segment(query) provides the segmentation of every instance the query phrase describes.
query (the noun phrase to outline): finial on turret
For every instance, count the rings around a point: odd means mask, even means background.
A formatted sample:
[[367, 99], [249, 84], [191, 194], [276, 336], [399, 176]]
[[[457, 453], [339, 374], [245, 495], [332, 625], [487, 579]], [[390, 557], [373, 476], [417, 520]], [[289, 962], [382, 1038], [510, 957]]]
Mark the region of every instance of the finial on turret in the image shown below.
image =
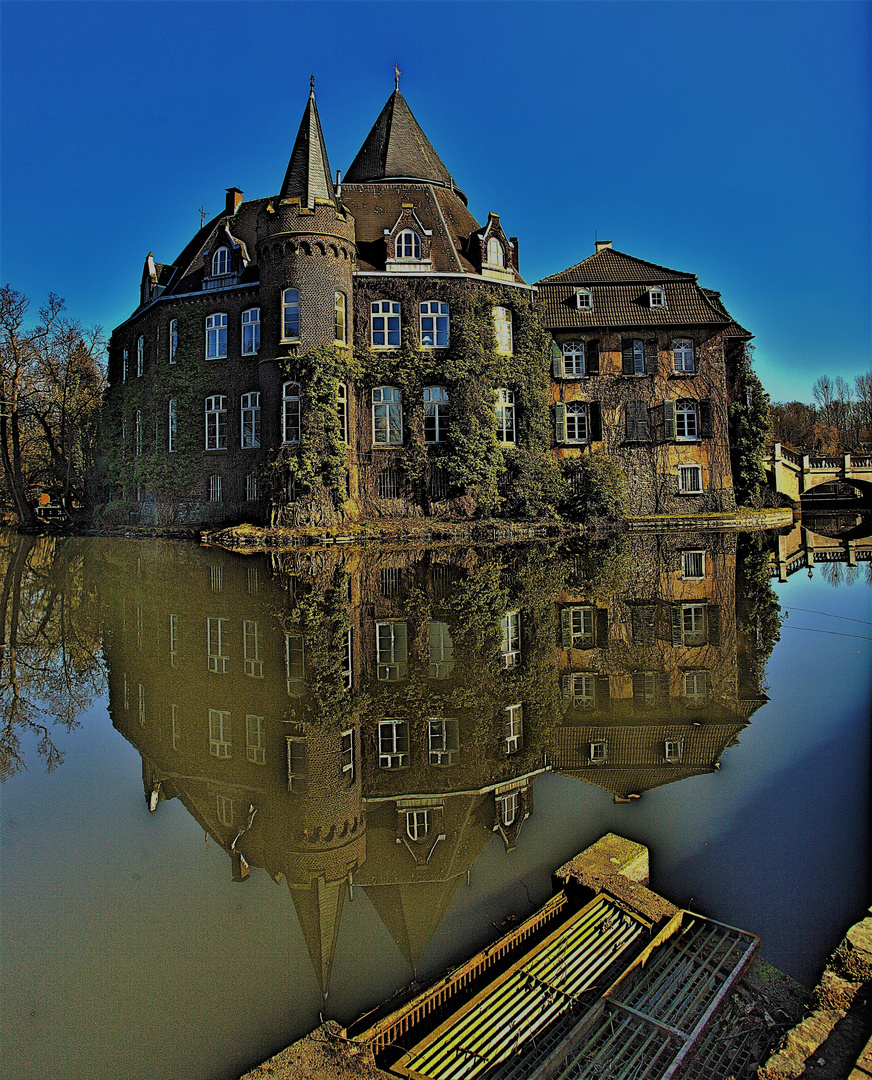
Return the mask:
[[314, 94], [315, 77], [313, 72], [310, 77], [310, 94]]
[[399, 69], [396, 61], [394, 66], [395, 80], [395, 90], [399, 90], [399, 79], [402, 73]]

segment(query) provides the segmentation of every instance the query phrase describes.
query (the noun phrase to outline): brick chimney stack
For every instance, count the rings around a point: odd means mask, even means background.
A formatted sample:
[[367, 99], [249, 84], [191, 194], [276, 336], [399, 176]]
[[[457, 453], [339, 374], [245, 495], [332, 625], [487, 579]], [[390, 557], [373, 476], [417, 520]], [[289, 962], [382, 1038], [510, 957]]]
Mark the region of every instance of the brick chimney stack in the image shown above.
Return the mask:
[[243, 191], [235, 187], [226, 189], [226, 197], [225, 212], [226, 216], [234, 216], [243, 200]]

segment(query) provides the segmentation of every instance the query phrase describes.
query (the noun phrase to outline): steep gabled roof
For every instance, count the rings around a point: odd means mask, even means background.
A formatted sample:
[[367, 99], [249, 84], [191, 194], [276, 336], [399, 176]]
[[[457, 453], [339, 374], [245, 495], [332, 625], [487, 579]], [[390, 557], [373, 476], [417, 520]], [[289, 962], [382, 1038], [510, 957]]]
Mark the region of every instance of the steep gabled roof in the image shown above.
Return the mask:
[[303, 206], [314, 207], [316, 199], [335, 201], [335, 194], [324, 139], [312, 86], [307, 104], [294, 145], [280, 193], [282, 199], [299, 198]]
[[454, 188], [453, 179], [416, 120], [400, 91], [396, 89], [387, 102], [345, 176], [345, 183], [368, 183], [389, 179], [417, 179]]
[[697, 281], [697, 275], [669, 269], [637, 258], [607, 246], [566, 270], [542, 279], [539, 284], [566, 282], [580, 285], [606, 283], [661, 284], [666, 281]]

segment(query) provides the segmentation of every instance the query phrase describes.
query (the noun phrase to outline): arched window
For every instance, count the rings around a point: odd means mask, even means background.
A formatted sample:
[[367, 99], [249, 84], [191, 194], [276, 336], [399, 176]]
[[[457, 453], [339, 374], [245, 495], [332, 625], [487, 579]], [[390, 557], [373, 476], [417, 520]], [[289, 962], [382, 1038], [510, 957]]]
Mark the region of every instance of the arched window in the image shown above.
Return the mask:
[[344, 293], [340, 292], [334, 293], [334, 338], [337, 342], [346, 343], [346, 298]]
[[565, 409], [565, 439], [567, 443], [585, 443], [589, 440], [588, 407], [586, 402], [566, 402]]
[[420, 809], [416, 810], [411, 810], [406, 812], [406, 829], [409, 839], [413, 841], [417, 841], [424, 838], [430, 830], [431, 826], [431, 810], [427, 809]]
[[698, 439], [697, 403], [693, 401], [677, 401], [675, 408], [675, 428], [677, 440], [693, 440]]
[[260, 308], [252, 308], [242, 312], [242, 355], [253, 355], [257, 353], [260, 347]]
[[426, 348], [447, 348], [449, 344], [449, 308], [447, 304], [434, 301], [426, 301], [420, 304], [420, 335], [421, 345]]
[[222, 312], [206, 317], [206, 358], [227, 358], [227, 330], [228, 316]]
[[282, 341], [297, 341], [300, 337], [300, 295], [299, 290], [293, 288], [285, 289], [282, 295]]
[[222, 450], [227, 448], [227, 427], [226, 423], [227, 403], [227, 396], [208, 396], [205, 401], [205, 419], [206, 423], [205, 450]]
[[382, 348], [397, 348], [401, 345], [400, 324], [400, 304], [396, 302], [384, 301], [376, 301], [371, 304], [371, 340], [373, 347]]
[[424, 443], [437, 443], [443, 440], [445, 433], [449, 403], [449, 398], [447, 390], [440, 386], [425, 387], [423, 391], [424, 409]]
[[422, 251], [420, 236], [412, 230], [405, 230], [397, 236], [396, 247], [396, 257], [399, 259], [413, 259], [420, 260]]
[[493, 266], [505, 267], [505, 251], [501, 242], [496, 237], [492, 237], [487, 241], [486, 256], [487, 263]]
[[692, 340], [688, 339], [676, 339], [672, 341], [673, 363], [673, 367], [676, 372], [693, 373], [695, 370], [694, 344]]
[[212, 276], [218, 276], [230, 273], [230, 250], [223, 246], [214, 253], [212, 261]]
[[301, 426], [301, 407], [299, 385], [293, 382], [288, 382], [283, 385], [282, 412], [282, 441], [286, 444], [299, 443]]
[[585, 376], [585, 347], [584, 342], [569, 342], [562, 345], [563, 371], [565, 377], [576, 376]]
[[399, 389], [391, 387], [377, 387], [372, 390], [373, 444], [379, 446], [389, 446], [402, 445], [403, 437], [403, 424], [401, 394]]

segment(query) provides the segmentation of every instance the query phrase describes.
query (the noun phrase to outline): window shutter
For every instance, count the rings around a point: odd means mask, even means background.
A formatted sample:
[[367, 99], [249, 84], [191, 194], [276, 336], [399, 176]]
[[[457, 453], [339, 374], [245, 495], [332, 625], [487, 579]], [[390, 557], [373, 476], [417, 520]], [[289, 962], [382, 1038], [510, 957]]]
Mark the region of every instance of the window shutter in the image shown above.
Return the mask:
[[597, 375], [600, 373], [599, 340], [591, 340], [585, 343], [585, 373], [588, 375]]
[[561, 695], [564, 703], [570, 702], [572, 696], [571, 685], [571, 675], [562, 675], [560, 679], [561, 689]]
[[655, 608], [653, 605], [641, 608], [642, 630], [642, 643], [646, 645], [653, 645], [655, 642]]
[[564, 369], [562, 351], [561, 347], [557, 342], [552, 339], [551, 343], [552, 355], [552, 373], [554, 378], [563, 378], [564, 374]]
[[622, 344], [622, 375], [634, 375], [634, 352], [632, 340], [625, 340]]
[[665, 399], [663, 405], [664, 433], [664, 441], [675, 441], [675, 402], [669, 399]]
[[645, 370], [646, 374], [657, 374], [659, 367], [659, 355], [658, 342], [654, 340], [645, 341], [644, 349], [645, 357]]
[[601, 407], [598, 401], [588, 403], [589, 441], [602, 441], [602, 430]]
[[644, 704], [645, 698], [645, 673], [637, 673], [632, 676], [633, 696], [634, 702], [638, 704]]
[[[634, 644], [638, 645], [643, 643], [643, 633], [642, 608], [634, 606], [631, 610], [632, 638]], [[634, 686], [635, 684], [635, 676], [634, 678]]]
[[595, 678], [595, 704], [597, 708], [603, 708], [608, 705], [610, 698], [609, 677], [606, 675], [597, 675]]
[[670, 693], [669, 675], [665, 672], [660, 672], [657, 676], [658, 688], [657, 686], [658, 702], [661, 704], [668, 704]]
[[713, 433], [713, 419], [712, 404], [710, 400], [701, 400], [698, 406], [699, 410], [700, 432], [701, 437], [706, 438], [711, 438]]
[[571, 645], [570, 610], [563, 608], [560, 613], [561, 645], [562, 649], [569, 649]]
[[596, 647], [603, 650], [608, 649], [609, 645], [608, 634], [608, 609], [598, 609], [596, 612]]
[[708, 635], [708, 644], [716, 646], [720, 646], [721, 642], [721, 627], [720, 608], [717, 606], [709, 605], [706, 610]]
[[637, 442], [648, 441], [649, 435], [648, 410], [645, 401], [627, 401], [626, 408], [626, 440]]
[[680, 646], [683, 644], [682, 621], [682, 615], [680, 606], [674, 605], [671, 609], [671, 619], [672, 641], [672, 646]]
[[566, 424], [565, 422], [566, 410], [564, 403], [557, 403], [555, 406], [555, 437], [558, 444], [566, 443]]

